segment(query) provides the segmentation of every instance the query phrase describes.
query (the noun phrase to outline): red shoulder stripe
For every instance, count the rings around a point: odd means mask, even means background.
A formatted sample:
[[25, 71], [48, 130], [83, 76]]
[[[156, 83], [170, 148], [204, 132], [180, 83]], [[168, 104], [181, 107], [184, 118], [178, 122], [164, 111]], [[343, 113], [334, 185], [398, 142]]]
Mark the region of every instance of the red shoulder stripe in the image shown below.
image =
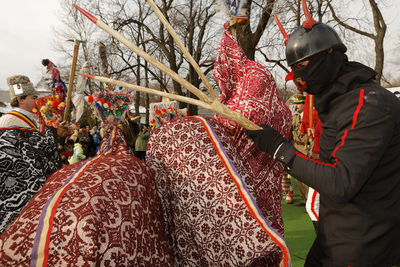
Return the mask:
[[344, 145], [345, 141], [345, 137], [346, 138], [349, 131], [350, 130], [354, 129], [355, 126], [357, 121], [358, 115], [360, 110], [363, 105], [363, 103], [364, 89], [361, 89], [360, 92], [358, 104], [357, 108], [354, 114], [353, 115], [353, 122], [351, 128], [345, 131], [342, 137], [342, 141], [340, 145], [337, 147], [335, 149], [332, 155], [334, 158], [337, 151], [340, 147]]

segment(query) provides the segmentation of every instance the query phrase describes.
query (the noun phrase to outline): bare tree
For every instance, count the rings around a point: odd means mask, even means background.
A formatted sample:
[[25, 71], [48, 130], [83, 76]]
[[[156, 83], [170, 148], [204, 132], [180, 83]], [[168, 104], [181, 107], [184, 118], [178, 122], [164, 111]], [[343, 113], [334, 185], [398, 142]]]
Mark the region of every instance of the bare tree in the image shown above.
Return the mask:
[[[173, 38], [167, 31], [149, 7], [144, 0], [135, 0], [134, 4], [136, 8], [128, 8], [128, 3], [120, 1], [113, 1], [114, 5], [119, 8], [118, 16], [108, 18], [115, 29], [123, 34], [127, 38], [135, 41], [137, 45], [157, 59], [165, 64], [173, 71], [188, 79], [193, 84], [197, 87], [202, 83], [197, 74], [187, 61], [177, 46]], [[159, 7], [161, 11], [180, 37], [182, 42], [184, 43], [197, 62], [207, 61], [215, 57], [216, 52], [215, 48], [216, 40], [215, 32], [212, 33], [210, 25], [215, 14], [215, 9], [213, 5], [204, 0], [191, 2], [177, 0], [173, 1], [161, 0]], [[170, 79], [153, 68], [147, 66], [144, 73], [150, 74], [149, 79], [158, 81], [160, 87], [167, 91], [176, 93], [180, 95], [190, 95], [187, 91], [181, 87], [179, 83]], [[125, 64], [131, 69], [135, 66], [136, 83], [142, 79], [140, 69], [144, 66], [144, 62], [139, 58], [133, 58], [130, 53], [114, 42], [113, 45], [115, 54], [118, 54]], [[197, 107], [190, 107], [192, 115], [197, 113]], [[124, 69], [114, 69], [114, 74]]]
[[[79, 4], [100, 18], [144, 50], [197, 87], [202, 87], [201, 80], [195, 70], [187, 61], [168, 32], [156, 17], [145, 0], [111, 0], [106, 2], [98, 0], [81, 0]], [[236, 34], [238, 41], [249, 59], [263, 58], [264, 62], [271, 70], [275, 70], [274, 75], [278, 76], [289, 71], [285, 61], [283, 39], [271, 17], [273, 12], [278, 14], [289, 34], [302, 22], [301, 0], [249, 0], [250, 21], [236, 28]], [[195, 60], [203, 67], [206, 73], [211, 73], [212, 64], [200, 64], [214, 60], [217, 51], [217, 47], [222, 29], [222, 24], [215, 11], [214, 1], [206, 0], [193, 1], [179, 0], [157, 0], [156, 3], [166, 18], [173, 27]], [[142, 84], [183, 95], [195, 97], [177, 82], [167, 76], [153, 66], [147, 64], [134, 53], [112, 38], [104, 34], [98, 33], [86, 25], [85, 18], [76, 15], [75, 10], [70, 10], [65, 21], [73, 24], [69, 29], [70, 33], [80, 39], [88, 39], [86, 57], [94, 57], [89, 50], [93, 43], [104, 42], [109, 56], [109, 73], [112, 78], [124, 80], [138, 85]], [[364, 5], [363, 12], [370, 11], [371, 17], [360, 18], [356, 15], [345, 15], [343, 1], [337, 0], [309, 0], [308, 5], [311, 12], [315, 18], [336, 28], [344, 37], [344, 42], [350, 42], [352, 38], [346, 39], [350, 32], [362, 38], [374, 39], [375, 45], [375, 70], [382, 76], [384, 57], [383, 48], [386, 26], [376, 0], [367, 0], [370, 6]], [[196, 107], [189, 107], [192, 115], [197, 113]], [[141, 96], [137, 94], [136, 99], [137, 103], [141, 103]], [[375, 33], [369, 33], [372, 28], [367, 25], [374, 25]], [[79, 23], [84, 23], [84, 27], [76, 28]], [[64, 48], [66, 55], [72, 51]], [[75, 0], [63, 0], [70, 4]], [[87, 34], [81, 36], [76, 32], [82, 32]], [[212, 85], [217, 86], [213, 80]], [[70, 37], [65, 39], [75, 39]]]
[[[64, 60], [60, 65], [62, 77], [64, 78], [64, 81], [68, 81], [69, 73], [73, 55], [73, 40], [81, 40], [86, 42], [80, 46], [77, 63], [77, 70], [81, 67], [85, 61], [91, 63], [93, 72], [99, 74], [101, 64], [98, 55], [96, 42], [98, 41], [97, 28], [93, 23], [82, 17], [80, 13], [73, 7], [74, 0], [63, 0], [61, 3], [60, 17], [63, 25], [61, 28], [54, 29], [54, 48], [62, 55], [64, 55]], [[92, 94], [97, 88], [92, 87], [93, 83], [89, 83], [89, 88], [87, 94]]]
[[236, 28], [236, 37], [240, 45], [249, 59], [254, 60], [255, 56], [256, 48], [266, 28], [268, 23], [271, 19], [272, 11], [277, 0], [264, 0], [260, 1], [254, 0], [249, 0], [249, 9], [248, 11], [250, 18], [247, 23]]
[[[368, 53], [375, 57], [374, 63], [364, 62], [368, 65], [375, 64], [374, 69], [378, 73], [377, 80], [380, 81], [382, 76], [384, 64], [384, 52], [383, 45], [387, 27], [381, 12], [379, 4], [383, 5], [384, 0], [379, 1], [375, 0], [364, 0], [352, 1], [351, 5], [360, 8], [358, 12], [351, 12], [348, 10], [349, 2], [338, 0], [307, 0], [307, 4], [313, 17], [317, 20], [334, 27], [341, 36], [345, 44], [352, 44], [349, 50], [360, 55], [362, 52], [364, 57]], [[275, 11], [280, 17], [284, 26], [290, 34], [294, 28], [298, 27], [301, 23], [303, 18], [303, 13], [301, 7], [301, 0], [289, 0], [284, 2], [279, 2], [278, 8], [275, 8]], [[289, 71], [283, 67], [285, 65], [281, 59], [285, 57], [279, 51], [278, 55], [279, 66], [286, 71]], [[374, 44], [374, 51], [368, 51], [365, 45], [370, 39]], [[267, 56], [263, 55], [267, 62], [271, 62]], [[364, 43], [361, 50], [357, 45]]]
[[[332, 4], [332, 0], [325, 0], [331, 12], [333, 17], [338, 24], [347, 29], [361, 35], [369, 38], [373, 40], [375, 44], [375, 70], [378, 74], [377, 75], [377, 80], [380, 84], [383, 71], [384, 63], [384, 49], [383, 45], [387, 27], [379, 7], [376, 0], [368, 0], [370, 9], [372, 13], [373, 22], [375, 33], [371, 33], [346, 22], [350, 20], [348, 19], [339, 17], [336, 13], [334, 8]], [[367, 11], [367, 8], [364, 9]]]

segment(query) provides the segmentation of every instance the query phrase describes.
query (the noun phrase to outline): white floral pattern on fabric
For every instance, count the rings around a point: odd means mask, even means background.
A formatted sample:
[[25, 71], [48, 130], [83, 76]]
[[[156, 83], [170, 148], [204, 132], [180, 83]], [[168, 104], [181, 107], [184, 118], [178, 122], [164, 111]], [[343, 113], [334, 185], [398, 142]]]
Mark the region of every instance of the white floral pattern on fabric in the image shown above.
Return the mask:
[[164, 230], [159, 198], [156, 192], [154, 177], [148, 166], [128, 152], [122, 133], [118, 132], [115, 138], [115, 142], [110, 142], [110, 131], [104, 138], [100, 151], [96, 158], [66, 166], [50, 176], [48, 180], [43, 187], [26, 207], [19, 216], [0, 237], [0, 266], [16, 265], [29, 266], [35, 247], [35, 238], [39, 233], [39, 219], [51, 196], [65, 184], [68, 179], [89, 161], [94, 161], [84, 169], [83, 173], [68, 189], [62, 196], [55, 213], [49, 241], [47, 266], [173, 266], [167, 246]]
[[[282, 252], [272, 239], [268, 236], [253, 217], [247, 208], [234, 182], [222, 163], [209, 137], [200, 121], [192, 116], [168, 123], [155, 130], [150, 137], [146, 157], [146, 162], [154, 172], [166, 222], [166, 231], [175, 266], [245, 266], [251, 264], [266, 266], [279, 266]], [[280, 179], [275, 177], [273, 173], [280, 170], [269, 169], [261, 171], [263, 180], [257, 181], [250, 170], [251, 165], [242, 158], [227, 130], [214, 119], [208, 118], [225, 151], [256, 201], [264, 217], [279, 234], [283, 235], [283, 225], [280, 206], [281, 197], [280, 190]], [[268, 201], [260, 202], [255, 187], [268, 197]]]

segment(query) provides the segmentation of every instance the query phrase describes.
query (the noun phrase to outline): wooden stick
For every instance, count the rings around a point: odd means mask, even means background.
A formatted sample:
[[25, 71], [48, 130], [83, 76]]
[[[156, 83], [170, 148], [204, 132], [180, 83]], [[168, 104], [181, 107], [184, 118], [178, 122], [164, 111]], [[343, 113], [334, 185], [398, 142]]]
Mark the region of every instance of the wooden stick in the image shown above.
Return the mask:
[[163, 24], [171, 35], [183, 53], [194, 68], [200, 77], [207, 89], [212, 99], [213, 100], [217, 99], [217, 97], [215, 93], [213, 88], [195, 60], [194, 60], [192, 56], [183, 44], [173, 28], [159, 9], [155, 4], [153, 0], [147, 0], [147, 1], [159, 19]]
[[79, 72], [78, 74], [91, 79], [99, 81], [103, 83], [112, 84], [126, 88], [131, 90], [138, 91], [151, 94], [158, 95], [163, 97], [172, 98], [179, 101], [199, 106], [210, 109], [210, 105], [199, 100], [186, 97], [169, 93], [157, 90], [128, 83], [106, 77], [101, 76], [97, 76]]
[[176, 73], [172, 70], [151, 56], [135, 45], [119, 33], [100, 20], [95, 17], [86, 11], [74, 4], [72, 5], [79, 10], [83, 14], [100, 28], [118, 40], [134, 52], [168, 75], [173, 79], [179, 83], [184, 87], [195, 95], [202, 101], [211, 104], [212, 101], [208, 98], [208, 96], [203, 93], [197, 88]]
[[221, 117], [235, 122], [241, 126], [242, 127], [248, 130], [259, 130], [263, 128], [259, 126], [250, 120], [243, 116], [243, 114], [234, 111], [230, 109], [225, 105], [221, 103], [220, 103], [218, 99], [214, 100], [211, 106], [211, 110], [218, 114]]
[[67, 95], [66, 104], [63, 121], [68, 121], [69, 114], [70, 110], [71, 99], [73, 86], [75, 74], [77, 59], [79, 48], [79, 41], [74, 40], [74, 46], [73, 59], [70, 72], [68, 87]]
[[218, 114], [219, 116], [237, 123], [241, 126], [247, 129], [252, 130], [257, 130], [262, 128], [243, 116], [242, 114], [229, 109], [229, 108], [222, 104], [216, 98], [211, 105], [198, 100], [182, 96], [164, 92], [153, 89], [148, 88], [139, 86], [116, 80], [111, 79], [106, 77], [98, 76], [82, 73], [78, 73], [78, 74], [94, 80], [96, 80], [105, 83], [109, 83], [129, 89], [146, 93], [153, 94], [165, 97], [179, 101], [202, 107], [210, 110]]

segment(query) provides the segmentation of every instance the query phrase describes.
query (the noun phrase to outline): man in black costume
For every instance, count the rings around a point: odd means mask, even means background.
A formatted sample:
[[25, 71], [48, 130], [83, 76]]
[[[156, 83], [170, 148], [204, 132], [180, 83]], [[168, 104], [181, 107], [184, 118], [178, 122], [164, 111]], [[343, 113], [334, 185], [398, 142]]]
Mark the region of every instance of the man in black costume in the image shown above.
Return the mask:
[[375, 83], [375, 70], [356, 62], [349, 62], [345, 54], [346, 49], [335, 31], [329, 25], [314, 22], [303, 2], [307, 20], [287, 38], [286, 54], [288, 65], [293, 69], [293, 78], [299, 89], [314, 95], [315, 106], [323, 126], [320, 143], [320, 159], [317, 161], [298, 152], [290, 141], [286, 140], [270, 126], [264, 125], [262, 130], [247, 131], [248, 136], [252, 138], [259, 149], [269, 153], [277, 160], [286, 165], [287, 172], [320, 193], [320, 220], [316, 239], [306, 259], [305, 266], [389, 266], [400, 265], [400, 159], [400, 103], [395, 95]]

